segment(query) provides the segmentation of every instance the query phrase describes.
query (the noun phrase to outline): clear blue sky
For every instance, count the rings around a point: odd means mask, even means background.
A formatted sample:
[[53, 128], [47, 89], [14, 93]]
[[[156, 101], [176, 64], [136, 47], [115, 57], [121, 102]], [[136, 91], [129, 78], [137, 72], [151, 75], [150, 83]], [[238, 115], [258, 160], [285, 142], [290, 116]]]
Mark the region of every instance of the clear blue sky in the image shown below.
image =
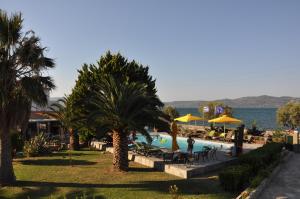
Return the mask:
[[46, 1], [34, 0], [19, 1], [15, 0], [0, 0], [0, 7], [8, 12], [21, 11], [25, 20], [25, 30], [32, 29], [42, 38], [42, 45], [49, 47], [48, 55], [56, 59], [57, 68], [49, 72], [54, 78], [57, 86], [56, 90], [52, 92], [52, 96], [62, 96], [70, 91], [74, 85], [78, 70], [83, 63], [94, 63], [106, 51], [121, 52], [124, 56], [150, 66], [150, 72], [157, 80], [158, 94], [163, 101], [232, 98], [267, 94], [275, 96], [299, 96], [300, 76], [300, 1], [295, 0], [285, 1], [280, 0], [264, 1], [229, 1], [160, 1], [122, 0], [118, 1], [108, 0], [50, 0]]

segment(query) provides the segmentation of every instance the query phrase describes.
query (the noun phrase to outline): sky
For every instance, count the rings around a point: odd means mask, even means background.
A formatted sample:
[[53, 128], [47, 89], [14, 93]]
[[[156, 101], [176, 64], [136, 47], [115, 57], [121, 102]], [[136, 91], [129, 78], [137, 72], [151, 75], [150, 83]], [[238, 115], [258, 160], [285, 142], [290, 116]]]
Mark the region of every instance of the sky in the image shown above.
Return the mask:
[[149, 66], [151, 75], [155, 78], [159, 96], [162, 101], [187, 100], [209, 100], [263, 95], [299, 97], [300, 73], [300, 1], [294, 0], [285, 1], [279, 0], [266, 1], [258, 0], [246, 1], [234, 0], [221, 1], [213, 0], [202, 1], [194, 0], [181, 1], [171, 0], [153, 0], [149, 1], [133, 0], [52, 0], [45, 1], [35, 0], [0, 0], [0, 8], [10, 13], [17, 12], [22, 12], [24, 20], [24, 31], [33, 30], [41, 38], [43, 47], [47, 47], [47, 56], [55, 59], [56, 68], [48, 72], [54, 78], [57, 88], [51, 93], [51, 97], [59, 97], [70, 93], [78, 75], [77, 71], [85, 63], [91, 64], [96, 62], [106, 51], [119, 52], [130, 60], [134, 59], [140, 63]]

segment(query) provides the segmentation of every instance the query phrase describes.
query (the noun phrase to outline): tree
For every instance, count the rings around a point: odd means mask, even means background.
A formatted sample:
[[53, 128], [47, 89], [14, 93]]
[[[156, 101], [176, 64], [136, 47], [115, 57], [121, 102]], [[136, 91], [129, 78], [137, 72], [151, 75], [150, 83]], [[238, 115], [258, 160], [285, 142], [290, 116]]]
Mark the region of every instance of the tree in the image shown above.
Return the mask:
[[[212, 119], [223, 115], [232, 116], [232, 108], [220, 102], [208, 102], [207, 104], [201, 105], [200, 105], [199, 109], [198, 109], [201, 115], [203, 115], [203, 111], [204, 107], [208, 107], [208, 112], [204, 112], [204, 118], [207, 119]], [[222, 107], [222, 109], [225, 110], [221, 113], [216, 113], [215, 108], [218, 107]]]
[[58, 119], [60, 122], [62, 126], [64, 132], [68, 131], [69, 135], [69, 138], [70, 150], [78, 150], [79, 148], [79, 140], [78, 135], [76, 129], [76, 119], [75, 114], [73, 110], [72, 105], [70, 101], [70, 98], [66, 97], [65, 97], [61, 99], [51, 105], [50, 108], [52, 111], [52, 113], [47, 113], [50, 115]]
[[47, 96], [45, 90], [50, 90], [55, 87], [52, 80], [49, 76], [45, 76], [43, 72], [48, 69], [54, 67], [54, 61], [44, 55], [46, 48], [41, 47], [40, 40], [31, 30], [22, 35], [22, 24], [23, 20], [20, 13], [13, 14], [9, 17], [5, 11], [0, 10], [0, 125], [0, 179], [0, 184], [11, 184], [15, 179], [12, 164], [11, 149], [11, 145], [9, 137], [9, 132], [15, 130], [18, 124], [22, 123], [28, 112], [32, 101], [40, 105], [47, 105]]
[[296, 129], [294, 128], [300, 127], [300, 102], [290, 102], [277, 109], [277, 123], [282, 126], [287, 127], [291, 129]]
[[163, 112], [167, 115], [169, 116], [170, 121], [173, 121], [175, 118], [179, 117], [179, 114], [175, 107], [171, 106], [166, 106], [163, 108]]
[[161, 110], [163, 104], [156, 95], [155, 81], [148, 73], [148, 67], [138, 64], [134, 61], [129, 61], [119, 54], [112, 54], [108, 52], [102, 56], [96, 65], [83, 65], [83, 67], [79, 72], [79, 76], [71, 95], [78, 101], [73, 103], [75, 103], [80, 115], [82, 123], [96, 129], [97, 134], [101, 131], [106, 133], [110, 131], [113, 135], [113, 145], [114, 149], [113, 162], [114, 169], [124, 171], [128, 170], [128, 134], [132, 131], [136, 131], [142, 133], [148, 140], [152, 140], [145, 128], [146, 126], [150, 127], [154, 126], [161, 129], [169, 129], [165, 114]]

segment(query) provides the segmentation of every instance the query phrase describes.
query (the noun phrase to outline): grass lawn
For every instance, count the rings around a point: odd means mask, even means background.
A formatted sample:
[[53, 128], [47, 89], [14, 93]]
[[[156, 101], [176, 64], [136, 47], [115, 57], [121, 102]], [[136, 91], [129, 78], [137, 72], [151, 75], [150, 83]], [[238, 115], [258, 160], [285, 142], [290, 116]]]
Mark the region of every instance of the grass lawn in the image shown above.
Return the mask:
[[130, 164], [130, 171], [127, 173], [113, 172], [111, 168], [112, 160], [112, 155], [108, 153], [103, 153], [96, 151], [79, 151], [77, 152], [72, 152], [73, 166], [70, 166], [68, 153], [64, 152], [57, 153], [50, 156], [44, 157], [18, 159], [14, 161], [14, 167], [17, 178], [17, 183], [13, 186], [0, 188], [0, 198], [77, 198], [88, 198], [94, 196], [90, 198], [122, 198], [138, 199], [149, 198], [154, 199], [171, 198], [168, 189], [170, 185], [178, 185], [181, 198], [203, 198], [207, 199], [214, 198], [233, 198], [234, 195], [224, 192], [219, 185], [216, 174], [212, 174], [205, 176], [187, 180], [183, 179], [161, 172], [150, 169], [132, 162]]

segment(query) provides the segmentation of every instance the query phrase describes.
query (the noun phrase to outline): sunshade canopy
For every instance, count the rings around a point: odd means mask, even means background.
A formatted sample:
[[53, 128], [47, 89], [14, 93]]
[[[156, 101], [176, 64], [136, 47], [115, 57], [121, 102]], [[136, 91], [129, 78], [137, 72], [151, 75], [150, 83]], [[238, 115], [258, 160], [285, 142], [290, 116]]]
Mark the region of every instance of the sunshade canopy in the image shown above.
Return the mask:
[[187, 115], [173, 119], [176, 121], [185, 122], [195, 121], [204, 120], [203, 118], [191, 115], [192, 114], [187, 114]]
[[241, 123], [242, 121], [235, 118], [230, 117], [226, 115], [223, 115], [223, 116], [209, 120], [208, 122], [211, 123]]

